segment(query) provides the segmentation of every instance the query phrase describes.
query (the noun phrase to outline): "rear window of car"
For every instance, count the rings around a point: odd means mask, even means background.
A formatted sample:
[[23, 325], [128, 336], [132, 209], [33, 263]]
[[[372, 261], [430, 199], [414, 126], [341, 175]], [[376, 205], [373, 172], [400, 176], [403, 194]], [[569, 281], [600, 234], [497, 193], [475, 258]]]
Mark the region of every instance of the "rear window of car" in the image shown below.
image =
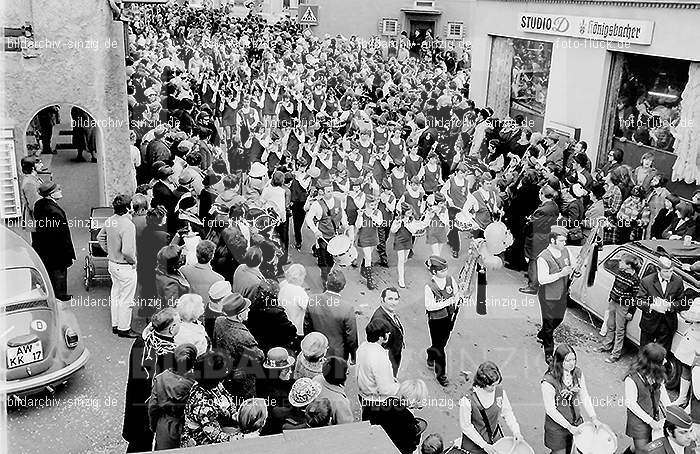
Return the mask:
[[0, 284], [2, 287], [0, 302], [0, 306], [20, 302], [39, 300], [46, 299], [48, 296], [46, 285], [40, 273], [35, 268], [9, 268], [0, 270]]

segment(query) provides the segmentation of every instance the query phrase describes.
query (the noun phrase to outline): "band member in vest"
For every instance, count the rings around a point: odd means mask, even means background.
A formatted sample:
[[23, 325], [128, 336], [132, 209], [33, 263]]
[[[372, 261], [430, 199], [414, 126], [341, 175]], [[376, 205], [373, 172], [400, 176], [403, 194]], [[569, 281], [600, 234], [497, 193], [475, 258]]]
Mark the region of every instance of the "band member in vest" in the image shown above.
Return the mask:
[[471, 392], [460, 399], [460, 423], [462, 434], [461, 449], [474, 454], [499, 454], [492, 445], [504, 436], [499, 422], [501, 415], [518, 443], [522, 438], [519, 426], [506, 393], [502, 386], [502, 376], [499, 369], [495, 363], [488, 361], [479, 365], [475, 375]]
[[[457, 167], [453, 175], [439, 191], [447, 197], [449, 220], [453, 221], [457, 213], [463, 210], [467, 199], [468, 189], [466, 178], [465, 179], [468, 169], [465, 163], [460, 163]], [[457, 258], [460, 250], [460, 245], [459, 230], [452, 226], [448, 231], [447, 240], [448, 245], [452, 248], [452, 254], [453, 258]]]
[[344, 233], [348, 227], [345, 212], [342, 208], [341, 200], [334, 197], [332, 185], [329, 180], [318, 180], [317, 184], [321, 192], [322, 196], [311, 204], [307, 213], [306, 220], [307, 225], [315, 235], [316, 239], [316, 248], [317, 262], [321, 272], [321, 279], [323, 288], [325, 289], [328, 274], [334, 263], [334, 259], [327, 251], [327, 245], [328, 241], [338, 234]]
[[568, 288], [572, 271], [572, 266], [569, 253], [566, 247], [567, 229], [561, 226], [556, 225], [551, 227], [551, 232], [549, 236], [549, 246], [538, 255], [537, 262], [537, 274], [539, 286], [538, 295], [542, 319], [542, 326], [536, 337], [542, 341], [546, 362], [550, 361], [554, 347], [553, 332], [562, 322], [566, 311]]
[[398, 162], [389, 174], [389, 178], [392, 189], [393, 194], [397, 199], [403, 196], [406, 191], [406, 186], [407, 180], [406, 176], [405, 169], [403, 162]]
[[431, 279], [425, 287], [424, 292], [425, 307], [428, 318], [428, 326], [432, 345], [427, 350], [427, 366], [435, 372], [437, 380], [441, 386], [447, 386], [449, 382], [446, 371], [446, 354], [445, 349], [456, 319], [458, 304], [456, 296], [457, 286], [453, 278], [447, 274], [448, 268], [447, 261], [441, 257], [432, 255], [425, 263], [431, 274]]
[[444, 245], [447, 241], [447, 227], [449, 224], [449, 215], [444, 194], [438, 192], [427, 197], [425, 213], [422, 220], [427, 224], [426, 237], [426, 244], [431, 246], [432, 255], [440, 256]]
[[357, 246], [361, 249], [363, 257], [361, 264], [361, 276], [366, 278], [367, 287], [371, 290], [376, 288], [373, 281], [372, 270], [372, 260], [373, 248], [379, 244], [379, 236], [378, 229], [380, 229], [384, 220], [382, 212], [378, 209], [379, 201], [373, 195], [367, 195], [365, 199], [365, 207], [359, 210], [354, 224], [357, 231]]
[[692, 454], [697, 451], [695, 449], [696, 444], [694, 440], [695, 436], [692, 425], [693, 422], [690, 416], [680, 407], [673, 405], [666, 409], [666, 418], [663, 429], [664, 436], [647, 444], [642, 452], [650, 454]]
[[666, 375], [664, 362], [666, 354], [665, 349], [657, 343], [646, 344], [641, 348], [624, 381], [625, 391], [625, 405], [627, 409], [627, 419], [625, 433], [633, 439], [633, 445], [627, 448], [623, 454], [629, 454], [633, 452], [643, 452], [644, 447], [654, 438], [653, 433], [660, 434], [663, 428], [663, 416], [661, 406], [668, 407], [671, 403], [664, 385]]
[[539, 193], [540, 205], [532, 214], [528, 216], [525, 228], [525, 255], [528, 262], [528, 286], [519, 289], [520, 293], [533, 294], [537, 294], [537, 272], [536, 265], [538, 256], [549, 244], [549, 234], [551, 226], [556, 224], [559, 213], [559, 208], [555, 200], [557, 195], [557, 191], [547, 184], [540, 189]]
[[386, 245], [390, 232], [390, 227], [393, 220], [394, 212], [396, 206], [397, 200], [393, 193], [390, 184], [385, 180], [382, 186], [382, 189], [379, 196], [379, 201], [378, 208], [381, 212], [383, 221], [378, 227], [379, 242], [377, 246], [377, 250], [379, 257], [379, 266], [385, 268], [389, 267], [386, 249]]
[[307, 201], [308, 195], [311, 189], [313, 180], [319, 177], [320, 171], [313, 167], [306, 170], [298, 169], [293, 172], [294, 178], [290, 184], [291, 200], [291, 210], [292, 214], [295, 243], [294, 247], [298, 250], [301, 250], [302, 240], [302, 228], [306, 214], [304, 206]]
[[364, 208], [366, 204], [366, 195], [362, 190], [363, 178], [352, 178], [350, 181], [350, 190], [347, 196], [344, 207], [349, 226], [348, 235], [354, 241], [356, 234], [355, 224], [358, 217], [358, 210]]
[[413, 236], [407, 227], [414, 219], [413, 211], [410, 205], [404, 201], [397, 205], [397, 211], [391, 226], [390, 230], [394, 235], [394, 249], [397, 255], [398, 286], [405, 289], [405, 263], [412, 248], [413, 242]]
[[351, 178], [359, 178], [362, 173], [364, 163], [362, 157], [359, 153], [357, 148], [352, 148], [347, 154], [344, 161], [347, 169], [348, 175]]
[[357, 146], [359, 153], [362, 157], [363, 162], [369, 162], [371, 156], [375, 154], [376, 148], [372, 141], [371, 136], [371, 130], [364, 130], [360, 131]]
[[472, 231], [474, 238], [483, 238], [484, 229], [495, 220], [502, 213], [501, 204], [502, 206], [501, 198], [494, 192], [494, 183], [493, 178], [490, 172], [486, 172], [479, 177], [479, 188], [468, 195], [464, 209], [472, 215], [479, 228]]
[[[400, 163], [405, 163], [406, 150], [406, 146], [405, 142], [401, 137], [401, 129], [395, 128], [392, 133], [391, 137], [388, 142], [388, 153], [394, 165], [398, 165]], [[376, 137], [377, 133], [375, 130], [375, 145], [376, 143]]]
[[589, 395], [583, 373], [577, 366], [577, 358], [574, 349], [566, 344], [560, 344], [555, 351], [551, 363], [541, 382], [541, 389], [545, 410], [544, 445], [551, 450], [551, 454], [568, 454], [572, 451], [573, 436], [579, 433], [583, 420], [579, 407], [581, 406], [596, 428], [600, 425]]
[[439, 162], [439, 158], [437, 154], [432, 152], [427, 155], [427, 164], [422, 167], [418, 175], [421, 179], [423, 183], [423, 188], [426, 194], [429, 195], [438, 192], [443, 183], [441, 175], [441, 170]]
[[423, 168], [423, 162], [422, 158], [418, 154], [418, 149], [415, 145], [410, 147], [410, 151], [406, 160], [405, 168], [408, 180], [412, 179], [420, 174]]

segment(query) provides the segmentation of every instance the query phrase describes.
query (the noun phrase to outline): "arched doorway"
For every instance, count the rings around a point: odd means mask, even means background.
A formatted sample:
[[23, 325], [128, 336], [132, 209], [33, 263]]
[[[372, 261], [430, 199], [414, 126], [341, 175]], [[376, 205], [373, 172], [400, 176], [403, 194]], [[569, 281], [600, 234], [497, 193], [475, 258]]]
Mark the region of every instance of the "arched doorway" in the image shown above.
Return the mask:
[[40, 108], [25, 127], [24, 146], [26, 153], [39, 159], [43, 168], [40, 176], [43, 180], [52, 179], [63, 187], [64, 200], [62, 204], [69, 218], [80, 220], [88, 220], [91, 207], [105, 206], [105, 196], [104, 159], [102, 132], [92, 114], [82, 107], [71, 103], [57, 103]]

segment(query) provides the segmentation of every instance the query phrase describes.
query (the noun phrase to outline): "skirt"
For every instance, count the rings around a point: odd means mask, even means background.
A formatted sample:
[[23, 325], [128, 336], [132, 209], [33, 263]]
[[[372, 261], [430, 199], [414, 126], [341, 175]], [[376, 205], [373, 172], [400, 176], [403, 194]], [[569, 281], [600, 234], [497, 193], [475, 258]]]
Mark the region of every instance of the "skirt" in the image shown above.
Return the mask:
[[393, 247], [395, 251], [409, 250], [412, 249], [412, 235], [405, 226], [401, 226], [401, 227], [396, 233], [394, 237], [394, 245]]
[[378, 231], [376, 227], [366, 227], [362, 226], [359, 230], [357, 234], [357, 244], [360, 248], [377, 246], [379, 244]]

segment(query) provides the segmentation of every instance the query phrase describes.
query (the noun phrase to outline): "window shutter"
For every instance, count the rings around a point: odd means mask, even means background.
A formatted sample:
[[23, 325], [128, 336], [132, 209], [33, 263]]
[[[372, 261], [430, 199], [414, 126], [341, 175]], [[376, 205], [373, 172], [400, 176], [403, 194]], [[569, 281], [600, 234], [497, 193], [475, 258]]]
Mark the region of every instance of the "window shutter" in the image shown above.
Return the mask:
[[383, 35], [384, 33], [383, 27], [384, 19], [380, 19], [378, 22], [377, 28], [378, 30], [378, 34]]
[[15, 152], [14, 138], [13, 129], [2, 129], [0, 132], [0, 218], [5, 219], [9, 219], [21, 217], [21, 206]]

